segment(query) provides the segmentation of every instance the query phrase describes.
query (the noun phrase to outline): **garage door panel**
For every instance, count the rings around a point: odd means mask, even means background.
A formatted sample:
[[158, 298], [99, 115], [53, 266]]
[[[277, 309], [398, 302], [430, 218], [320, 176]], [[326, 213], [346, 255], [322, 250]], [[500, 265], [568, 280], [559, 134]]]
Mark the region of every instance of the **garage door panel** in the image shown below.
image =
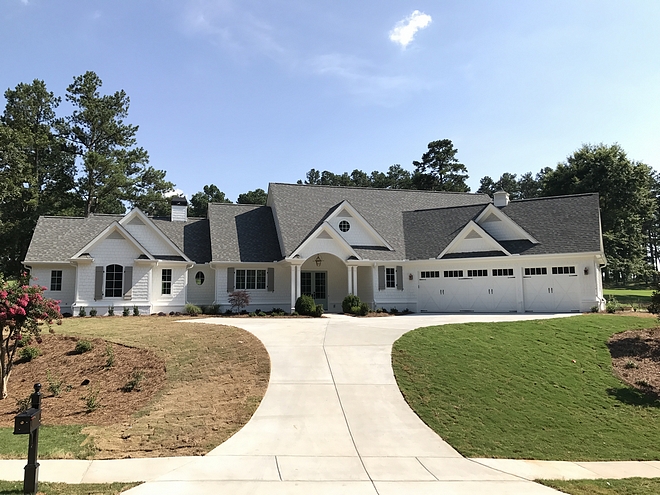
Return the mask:
[[450, 313], [463, 311], [486, 312], [507, 312], [516, 311], [517, 306], [516, 285], [516, 279], [512, 277], [488, 277], [460, 278], [446, 277], [448, 278], [419, 279], [419, 308], [421, 312], [446, 312]]

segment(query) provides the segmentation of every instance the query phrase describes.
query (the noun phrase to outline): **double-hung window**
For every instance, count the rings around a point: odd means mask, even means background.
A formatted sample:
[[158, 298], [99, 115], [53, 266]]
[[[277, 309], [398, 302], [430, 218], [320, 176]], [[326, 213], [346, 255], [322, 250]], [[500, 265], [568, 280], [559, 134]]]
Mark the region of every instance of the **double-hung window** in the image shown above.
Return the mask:
[[162, 269], [162, 274], [161, 295], [171, 295], [172, 287], [172, 269]]
[[386, 288], [396, 288], [396, 277], [395, 268], [386, 267], [385, 272], [386, 277], [385, 278], [386, 284]]
[[50, 290], [53, 291], [61, 291], [62, 289], [62, 270], [53, 270], [51, 271], [51, 275]]
[[105, 281], [105, 297], [122, 297], [123, 275], [123, 266], [115, 264], [106, 266]]
[[250, 269], [240, 269], [235, 271], [235, 288], [238, 290], [266, 290], [266, 270]]

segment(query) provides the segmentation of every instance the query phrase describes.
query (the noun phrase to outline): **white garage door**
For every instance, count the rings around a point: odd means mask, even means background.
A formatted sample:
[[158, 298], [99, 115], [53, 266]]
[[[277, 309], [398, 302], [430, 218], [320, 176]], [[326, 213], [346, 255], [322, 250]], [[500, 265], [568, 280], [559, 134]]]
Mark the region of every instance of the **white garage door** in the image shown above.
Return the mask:
[[449, 271], [452, 276], [447, 276], [446, 271], [420, 271], [418, 290], [419, 301], [418, 305], [420, 312], [434, 312], [438, 313], [449, 312], [509, 312], [516, 311], [516, 299], [515, 278], [507, 276], [492, 276], [492, 270], [479, 270], [479, 275], [473, 273], [477, 270], [455, 270]]
[[573, 265], [565, 267], [532, 267], [524, 269], [523, 285], [524, 293], [525, 311], [534, 312], [579, 312], [580, 306], [580, 289], [579, 278]]

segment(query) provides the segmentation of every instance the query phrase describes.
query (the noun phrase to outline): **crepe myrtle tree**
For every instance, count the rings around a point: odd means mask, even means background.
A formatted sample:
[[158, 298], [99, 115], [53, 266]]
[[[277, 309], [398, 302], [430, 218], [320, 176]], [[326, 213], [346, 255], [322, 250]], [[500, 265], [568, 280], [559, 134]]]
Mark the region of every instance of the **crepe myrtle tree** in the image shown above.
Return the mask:
[[1, 330], [0, 351], [0, 399], [5, 399], [8, 394], [8, 382], [12, 369], [19, 342], [34, 338], [40, 343], [41, 329], [45, 323], [50, 331], [52, 331], [50, 326], [54, 320], [61, 321], [59, 301], [43, 297], [43, 292], [47, 288], [36, 285], [30, 285], [30, 278], [28, 274], [23, 272], [17, 281], [8, 282], [0, 277], [0, 326]]

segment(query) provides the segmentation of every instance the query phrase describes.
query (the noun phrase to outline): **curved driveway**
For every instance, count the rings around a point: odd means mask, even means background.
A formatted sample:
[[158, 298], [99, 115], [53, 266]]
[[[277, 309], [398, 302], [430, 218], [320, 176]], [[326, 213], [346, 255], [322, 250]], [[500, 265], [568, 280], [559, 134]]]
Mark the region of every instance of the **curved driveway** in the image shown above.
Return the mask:
[[357, 318], [335, 315], [320, 319], [204, 319], [195, 323], [235, 325], [248, 330], [263, 342], [271, 357], [271, 377], [264, 399], [248, 424], [231, 438], [204, 457], [198, 458], [126, 493], [138, 495], [149, 494], [307, 494], [378, 495], [403, 494], [523, 494], [528, 495], [558, 493], [551, 489], [464, 458], [423, 423], [407, 406], [396, 384], [391, 367], [391, 348], [394, 341], [411, 329], [429, 325], [473, 321], [506, 321], [547, 318], [558, 315], [472, 315], [458, 315]]

